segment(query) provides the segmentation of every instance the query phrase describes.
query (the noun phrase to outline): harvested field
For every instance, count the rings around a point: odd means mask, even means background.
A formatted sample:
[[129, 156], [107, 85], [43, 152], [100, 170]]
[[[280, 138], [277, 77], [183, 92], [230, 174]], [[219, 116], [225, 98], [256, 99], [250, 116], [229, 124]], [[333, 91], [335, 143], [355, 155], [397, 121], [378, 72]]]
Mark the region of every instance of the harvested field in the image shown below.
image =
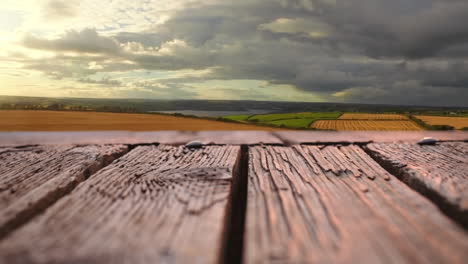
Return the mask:
[[11, 111], [0, 111], [0, 131], [99, 131], [116, 130], [139, 131], [174, 130], [187, 130], [191, 131], [212, 130], [218, 131], [225, 130], [279, 130], [274, 128], [243, 124], [229, 123], [200, 119], [151, 114], [108, 113], [92, 112], [50, 111], [13, 110]]
[[468, 117], [454, 117], [434, 116], [414, 116], [417, 118], [430, 125], [446, 125], [454, 127], [456, 129], [461, 129], [465, 127], [468, 127]]
[[424, 130], [414, 123], [408, 120], [383, 121], [375, 120], [318, 120], [311, 125], [312, 128], [326, 130], [358, 130], [391, 131], [409, 131]]
[[407, 120], [407, 117], [402, 115], [396, 114], [378, 114], [358, 113], [345, 113], [338, 119], [349, 120]]

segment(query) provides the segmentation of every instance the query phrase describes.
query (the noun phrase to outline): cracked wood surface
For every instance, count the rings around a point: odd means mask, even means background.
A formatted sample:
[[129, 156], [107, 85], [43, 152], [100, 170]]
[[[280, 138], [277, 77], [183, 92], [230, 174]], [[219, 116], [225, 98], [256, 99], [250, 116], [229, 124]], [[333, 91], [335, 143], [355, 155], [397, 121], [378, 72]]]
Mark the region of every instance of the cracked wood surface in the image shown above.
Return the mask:
[[114, 131], [97, 131], [95, 132], [0, 132], [0, 146], [9, 146], [39, 144], [138, 144], [155, 143], [177, 145], [182, 145], [193, 140], [202, 141], [203, 143], [226, 144], [257, 144], [261, 143], [272, 144], [281, 144], [282, 142], [278, 137], [269, 132], [263, 131], [201, 131], [197, 132], [189, 131], [164, 131], [142, 132]]
[[81, 184], [69, 195], [63, 198], [41, 215], [15, 232], [0, 244], [0, 263], [212, 263], [217, 261], [222, 238], [224, 218], [235, 166], [239, 153], [239, 146], [207, 146], [199, 149], [165, 146], [139, 146], [89, 178], [86, 182]]
[[457, 141], [468, 140], [468, 132], [464, 131], [385, 131], [378, 131], [380, 132], [372, 131], [277, 131], [272, 133], [282, 139], [285, 143], [294, 144], [319, 143], [328, 142], [336, 143], [339, 142], [358, 143], [377, 142], [417, 142], [425, 137], [431, 137], [445, 141]]
[[430, 201], [408, 187], [383, 169], [360, 148], [356, 146], [303, 146], [283, 147], [268, 146], [250, 148], [248, 197], [245, 240], [245, 263], [465, 263], [468, 258], [468, 236], [465, 231], [440, 212]]
[[16, 148], [0, 148], [0, 237], [5, 236], [15, 228], [28, 220], [36, 214], [40, 212], [69, 192], [87, 177], [112, 161], [127, 151], [127, 147], [122, 145], [108, 146], [99, 146], [28, 146]]
[[164, 144], [181, 145], [193, 140], [201, 141], [205, 143], [226, 144], [287, 144], [333, 142], [365, 143], [370, 141], [377, 142], [416, 142], [420, 140], [424, 137], [433, 137], [437, 139], [446, 141], [451, 140], [468, 140], [468, 132], [464, 131], [430, 131], [406, 132], [344, 131], [279, 131], [275, 132], [259, 131], [201, 131], [197, 132], [187, 131], [164, 131], [142, 132], [112, 131], [98, 131], [94, 132], [0, 132], [0, 146], [9, 146], [39, 144], [136, 144], [157, 143]]
[[464, 225], [468, 226], [468, 143], [459, 142], [451, 143], [441, 143], [434, 146], [425, 145], [421, 146], [414, 144], [370, 144], [367, 147], [375, 157], [388, 167], [388, 169], [396, 174], [405, 182], [413, 188], [429, 196], [431, 196], [443, 207], [448, 205], [449, 214], [454, 214]]

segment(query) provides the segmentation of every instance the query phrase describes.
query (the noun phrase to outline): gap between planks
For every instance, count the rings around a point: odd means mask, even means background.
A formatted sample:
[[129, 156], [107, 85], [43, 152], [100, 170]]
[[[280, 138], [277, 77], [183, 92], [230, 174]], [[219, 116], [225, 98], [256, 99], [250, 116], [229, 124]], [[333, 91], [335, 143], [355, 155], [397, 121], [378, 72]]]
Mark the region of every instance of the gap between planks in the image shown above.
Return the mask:
[[251, 263], [353, 263], [391, 263], [395, 262], [414, 263], [424, 263], [431, 259], [435, 264], [450, 260], [454, 263], [462, 263], [468, 244], [465, 233], [447, 218], [439, 213], [437, 208], [425, 198], [399, 181], [373, 161], [362, 149], [356, 146], [338, 147], [301, 146], [297, 145], [292, 148], [278, 147], [255, 147], [250, 150], [249, 186], [246, 227], [246, 262]]
[[[383, 148], [378, 148], [379, 144], [370, 144], [362, 147], [365, 152], [376, 162], [383, 168], [402, 182], [423, 196], [427, 198], [439, 208], [441, 212], [447, 216], [466, 230], [468, 230], [468, 212], [466, 202], [466, 195], [463, 194], [464, 190], [455, 190], [454, 193], [446, 193], [441, 189], [434, 186], [434, 179], [423, 173], [426, 173], [435, 175], [439, 174], [435, 171], [430, 172], [432, 168], [425, 168], [424, 164], [418, 164], [417, 157], [410, 157], [416, 159], [416, 163], [412, 164], [408, 161], [397, 157], [393, 155], [389, 156]], [[459, 175], [450, 175], [449, 171], [445, 171], [447, 175], [438, 175], [442, 177], [440, 180], [445, 181], [449, 178], [454, 177], [452, 184], [457, 182], [462, 183], [466, 180], [458, 177], [467, 177], [467, 175], [462, 175], [464, 172], [462, 168]], [[458, 143], [462, 144], [467, 141], [444, 141], [439, 143]], [[408, 148], [407, 150], [396, 150], [407, 152], [411, 155]], [[452, 160], [451, 163], [461, 162], [461, 160], [457, 161]], [[417, 145], [411, 147], [422, 147]], [[401, 143], [400, 146], [406, 146]], [[426, 170], [428, 171], [421, 171], [421, 169]], [[427, 154], [421, 153], [425, 156]], [[422, 166], [423, 168], [416, 168]], [[441, 147], [441, 145], [435, 145]]]
[[[247, 188], [249, 147], [254, 145], [242, 145], [235, 166], [232, 186], [230, 192], [228, 205], [226, 209], [224, 228], [224, 232], [222, 240], [222, 246], [219, 253], [219, 263], [242, 263], [242, 259], [244, 251], [243, 246], [245, 227], [245, 218], [247, 202]], [[366, 143], [352, 145], [358, 145], [366, 151], [368, 155], [391, 174], [397, 176], [395, 171], [380, 159], [375, 157], [372, 152], [370, 152], [366, 146]], [[324, 142], [326, 143], [302, 144], [300, 145], [334, 145], [338, 146], [343, 145], [350, 145], [350, 142]], [[159, 145], [158, 143], [150, 143], [146, 144], [128, 144], [128, 154], [138, 146]], [[48, 207], [71, 192], [73, 188], [66, 193], [59, 197], [52, 203], [49, 204], [43, 211]], [[440, 201], [432, 197], [428, 197], [439, 206], [440, 208]], [[452, 214], [445, 211], [441, 208], [447, 214], [452, 218], [457, 218]], [[92, 174], [93, 175], [107, 166], [108, 163]], [[415, 190], [415, 188], [403, 180], [403, 182]], [[424, 196], [428, 196], [427, 193], [419, 192]], [[225, 145], [223, 144], [209, 144], [212, 145]], [[266, 145], [279, 145], [277, 144], [263, 144]]]
[[226, 210], [226, 214], [224, 226], [223, 242], [220, 253], [219, 263], [234, 264], [238, 264], [242, 263], [244, 250], [244, 241], [247, 200], [249, 161], [249, 145], [242, 145], [234, 168], [234, 175], [228, 204]]
[[[131, 146], [131, 151], [112, 165], [101, 170], [49, 209], [42, 215], [13, 234], [1, 244], [3, 255], [0, 253], [0, 261], [9, 259], [12, 263], [26, 261], [33, 263], [66, 257], [70, 260], [96, 256], [94, 253], [109, 253], [108, 257], [125, 255], [126, 241], [122, 242], [119, 236], [135, 230], [142, 233], [133, 240], [129, 238], [132, 245], [141, 243], [146, 239], [165, 241], [157, 238], [169, 235], [169, 244], [148, 243], [148, 247], [137, 247], [143, 252], [163, 261], [174, 260], [176, 251], [180, 253], [179, 260], [192, 258], [197, 251], [201, 258], [216, 263], [240, 263], [243, 237], [238, 234], [243, 232], [244, 226], [237, 224], [244, 219], [242, 206], [239, 206], [239, 196], [246, 181], [237, 181], [246, 169], [241, 163], [246, 163], [246, 155], [242, 155], [248, 147], [225, 146], [221, 147], [211, 146], [196, 150], [187, 149], [182, 146], [177, 147], [163, 146], [158, 147], [146, 146]], [[92, 213], [90, 207], [103, 210], [109, 214], [99, 213], [99, 218], [108, 217], [121, 226], [120, 231], [109, 233], [108, 242], [123, 250], [112, 250], [104, 244], [89, 245], [88, 235], [98, 240], [103, 238], [102, 234], [111, 227], [105, 222], [101, 222], [95, 219], [87, 224], [89, 217], [83, 217], [87, 213]], [[161, 228], [156, 223], [171, 225], [165, 219], [164, 215], [169, 216], [172, 209], [187, 210], [180, 232], [153, 232]], [[129, 218], [134, 213], [126, 215], [119, 203], [125, 204], [140, 215], [135, 220], [151, 223], [150, 228], [142, 230], [143, 222], [126, 231], [122, 227], [128, 224], [131, 228], [132, 221], [121, 224], [120, 212]], [[173, 208], [164, 206], [157, 212], [144, 207], [144, 203], [151, 204], [155, 195], [162, 194], [165, 189], [168, 196], [163, 196], [176, 203]], [[128, 184], [132, 192], [125, 196], [113, 198], [116, 194], [111, 190], [121, 187], [111, 183], [118, 179], [115, 183]], [[95, 204], [101, 201], [115, 203], [116, 212], [108, 212]], [[143, 189], [147, 179], [162, 184], [156, 189]], [[78, 215], [71, 209], [78, 203], [85, 205]], [[141, 255], [135, 252], [125, 256], [135, 260], [142, 260]], [[60, 233], [73, 238], [68, 241], [54, 235]], [[140, 201], [132, 196], [134, 190], [142, 195]], [[91, 233], [85, 233], [90, 225], [98, 228]], [[182, 174], [194, 180], [181, 182]], [[231, 175], [231, 184], [227, 185], [227, 174]], [[154, 156], [156, 147], [161, 155]], [[180, 192], [176, 192], [169, 187], [177, 187]], [[200, 178], [203, 171], [207, 173], [204, 178]], [[90, 199], [98, 194], [97, 200]], [[89, 203], [81, 200], [90, 198]], [[57, 247], [64, 249], [65, 251], [57, 250]], [[143, 166], [150, 166], [148, 171]], [[213, 228], [209, 233], [206, 228]], [[198, 191], [205, 192], [202, 196]], [[194, 195], [193, 200], [187, 199]], [[199, 154], [189, 154], [193, 151]], [[63, 229], [71, 226], [70, 230]], [[203, 219], [198, 216], [204, 214]], [[180, 225], [175, 223], [174, 228]]]

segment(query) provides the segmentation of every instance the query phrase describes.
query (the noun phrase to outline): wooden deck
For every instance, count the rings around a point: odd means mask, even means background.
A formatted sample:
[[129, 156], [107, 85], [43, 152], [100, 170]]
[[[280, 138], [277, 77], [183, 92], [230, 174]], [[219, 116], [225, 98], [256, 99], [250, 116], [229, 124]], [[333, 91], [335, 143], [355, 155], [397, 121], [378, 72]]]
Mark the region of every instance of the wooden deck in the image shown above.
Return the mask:
[[[468, 132], [244, 132], [114, 132], [0, 133], [0, 263], [468, 263]], [[417, 145], [417, 141], [427, 135], [440, 140], [434, 145]], [[199, 140], [205, 144], [198, 148], [186, 147], [186, 142]]]

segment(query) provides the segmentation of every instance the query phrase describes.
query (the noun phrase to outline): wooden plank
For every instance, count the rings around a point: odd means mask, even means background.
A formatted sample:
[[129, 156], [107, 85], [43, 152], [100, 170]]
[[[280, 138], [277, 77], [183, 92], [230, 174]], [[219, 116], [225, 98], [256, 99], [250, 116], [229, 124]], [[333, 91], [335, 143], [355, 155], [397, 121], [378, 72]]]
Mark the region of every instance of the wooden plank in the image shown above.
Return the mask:
[[174, 131], [139, 132], [115, 131], [94, 131], [92, 132], [0, 132], [0, 146], [34, 145], [37, 144], [58, 145], [69, 144], [146, 144], [150, 143], [173, 144], [185, 144], [185, 143], [196, 139], [196, 132]]
[[317, 143], [334, 142], [363, 143], [372, 142], [417, 142], [425, 137], [432, 137], [444, 141], [459, 141], [468, 140], [468, 132], [464, 131], [277, 131], [272, 133], [282, 139], [285, 143], [292, 144]]
[[367, 147], [374, 157], [390, 171], [395, 174], [414, 189], [419, 191], [429, 197], [434, 201], [448, 214], [460, 222], [466, 227], [468, 227], [468, 143], [458, 142], [452, 142], [438, 144], [433, 146], [412, 144], [370, 144]]
[[163, 131], [141, 132], [111, 131], [98, 131], [94, 132], [0, 132], [0, 146], [9, 146], [43, 144], [57, 145], [58, 144], [142, 144], [155, 143], [181, 145], [193, 140], [203, 141], [204, 143], [227, 144], [277, 144], [284, 143], [288, 144], [311, 143], [337, 142], [364, 143], [372, 141], [377, 142], [416, 142], [425, 137], [433, 137], [445, 141], [451, 140], [456, 141], [468, 140], [468, 132], [464, 131], [441, 132], [435, 131], [403, 132], [348, 131], [279, 131], [275, 132], [259, 131], [203, 131], [199, 132], [185, 131]]
[[68, 193], [87, 177], [127, 152], [128, 147], [121, 145], [106, 146], [94, 145], [86, 146], [62, 146], [58, 147], [34, 146], [15, 148], [0, 148], [0, 238], [6, 235]]
[[0, 244], [0, 263], [212, 263], [217, 261], [222, 238], [224, 218], [236, 161], [238, 159], [239, 147], [231, 146], [210, 146], [192, 150], [182, 147], [158, 146], [142, 146], [136, 148], [80, 185], [68, 196], [62, 199], [34, 221], [26, 225]]
[[263, 131], [201, 131], [196, 134], [197, 139], [205, 143], [226, 144], [247, 144], [251, 145], [256, 144], [282, 144], [283, 142], [278, 137], [273, 135], [271, 132]]
[[142, 144], [155, 143], [181, 145], [194, 140], [202, 141], [203, 143], [226, 144], [257, 144], [261, 143], [274, 144], [279, 144], [283, 142], [269, 132], [263, 131], [203, 131], [199, 132], [185, 131], [164, 131], [142, 132], [108, 131], [97, 131], [95, 132], [0, 132], [0, 146], [32, 145], [35, 144], [128, 144]]
[[444, 215], [429, 201], [388, 173], [376, 163], [358, 146], [296, 146], [290, 148], [277, 146], [255, 147], [250, 149], [248, 198], [245, 241], [246, 263], [465, 263], [468, 258], [468, 235], [457, 225]]

